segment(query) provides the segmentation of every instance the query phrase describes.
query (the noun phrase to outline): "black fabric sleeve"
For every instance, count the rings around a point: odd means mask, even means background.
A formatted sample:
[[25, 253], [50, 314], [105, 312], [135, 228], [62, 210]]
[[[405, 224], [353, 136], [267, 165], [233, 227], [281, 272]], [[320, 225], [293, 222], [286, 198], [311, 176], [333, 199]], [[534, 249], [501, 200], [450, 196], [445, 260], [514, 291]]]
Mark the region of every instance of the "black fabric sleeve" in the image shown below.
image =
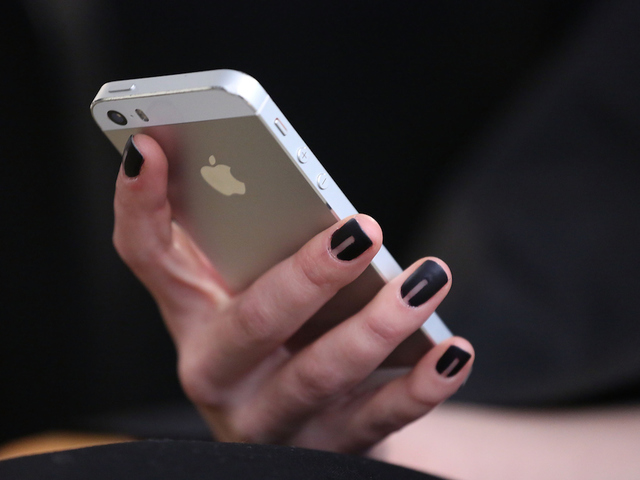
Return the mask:
[[16, 480], [82, 480], [125, 479], [148, 480], [242, 480], [251, 479], [272, 480], [437, 480], [437, 478], [426, 474], [366, 458], [290, 447], [189, 441], [171, 441], [165, 440], [127, 443], [87, 448], [19, 458], [0, 462], [0, 478]]

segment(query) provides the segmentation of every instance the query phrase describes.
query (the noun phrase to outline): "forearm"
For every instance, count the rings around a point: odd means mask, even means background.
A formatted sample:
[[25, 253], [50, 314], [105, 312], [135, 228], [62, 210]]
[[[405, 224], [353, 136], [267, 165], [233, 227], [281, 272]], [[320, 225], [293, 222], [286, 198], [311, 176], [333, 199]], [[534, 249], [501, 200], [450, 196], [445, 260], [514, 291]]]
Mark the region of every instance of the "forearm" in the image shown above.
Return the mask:
[[455, 479], [489, 479], [493, 480], [562, 479], [637, 479], [640, 468], [640, 406], [628, 407], [549, 412], [493, 409], [454, 405], [447, 405], [438, 408], [430, 414], [388, 438], [371, 451], [371, 457]]

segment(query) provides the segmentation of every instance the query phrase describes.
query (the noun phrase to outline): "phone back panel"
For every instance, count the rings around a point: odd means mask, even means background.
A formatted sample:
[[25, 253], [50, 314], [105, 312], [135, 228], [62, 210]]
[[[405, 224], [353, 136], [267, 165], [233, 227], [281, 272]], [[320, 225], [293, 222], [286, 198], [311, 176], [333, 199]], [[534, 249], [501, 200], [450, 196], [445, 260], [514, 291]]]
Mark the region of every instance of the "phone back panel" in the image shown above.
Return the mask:
[[[336, 219], [327, 205], [310, 186], [308, 182], [256, 115], [152, 127], [140, 130], [156, 138], [169, 158], [169, 178], [168, 193], [174, 219], [193, 237], [221, 274], [231, 291], [241, 291], [273, 265], [293, 254], [313, 236], [334, 223]], [[117, 147], [123, 148], [131, 132], [124, 130], [114, 130], [106, 133]]]

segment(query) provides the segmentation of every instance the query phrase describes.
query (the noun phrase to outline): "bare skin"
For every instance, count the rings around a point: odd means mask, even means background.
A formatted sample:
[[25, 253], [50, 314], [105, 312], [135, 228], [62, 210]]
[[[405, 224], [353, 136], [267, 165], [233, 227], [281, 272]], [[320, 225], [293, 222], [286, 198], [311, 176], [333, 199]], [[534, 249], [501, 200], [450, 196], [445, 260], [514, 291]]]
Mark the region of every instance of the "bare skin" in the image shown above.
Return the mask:
[[380, 443], [370, 453], [373, 457], [453, 479], [466, 480], [566, 480], [570, 479], [591, 480], [611, 479], [622, 480], [636, 480], [640, 471], [640, 408], [636, 406], [606, 407], [550, 411], [546, 410], [514, 410], [449, 404], [443, 406]]
[[[171, 220], [171, 207], [166, 196], [167, 162], [164, 153], [152, 138], [138, 134], [133, 141], [145, 160], [138, 175], [129, 178], [121, 167], [116, 186], [114, 242], [118, 253], [154, 296], [177, 348], [179, 376], [186, 394], [201, 411], [217, 438], [224, 440], [286, 444], [344, 452], [361, 452], [433, 409], [456, 391], [468, 375], [473, 362], [473, 349], [466, 340], [455, 337], [431, 349], [411, 371], [379, 388], [367, 388], [367, 378], [395, 347], [422, 324], [449, 292], [451, 273], [442, 260], [434, 259], [446, 272], [450, 281], [420, 307], [410, 307], [400, 296], [401, 285], [424, 260], [420, 260], [383, 288], [365, 308], [296, 354], [283, 347], [287, 339], [316, 311], [343, 286], [353, 281], [366, 267], [382, 244], [382, 233], [375, 220], [360, 214], [355, 218], [374, 245], [352, 261], [341, 261], [330, 253], [330, 236], [344, 221], [313, 238], [293, 256], [271, 269], [243, 293], [228, 292], [216, 271], [185, 232]], [[471, 354], [471, 360], [451, 378], [437, 373], [435, 364], [452, 344]]]

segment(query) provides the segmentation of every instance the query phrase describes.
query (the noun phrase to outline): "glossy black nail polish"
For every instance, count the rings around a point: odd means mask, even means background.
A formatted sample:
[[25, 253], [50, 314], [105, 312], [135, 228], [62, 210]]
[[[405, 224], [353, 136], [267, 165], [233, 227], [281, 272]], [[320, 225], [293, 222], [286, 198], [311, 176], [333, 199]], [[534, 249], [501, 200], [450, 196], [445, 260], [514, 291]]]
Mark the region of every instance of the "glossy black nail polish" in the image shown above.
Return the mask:
[[421, 305], [431, 298], [436, 293], [448, 282], [448, 277], [446, 273], [438, 263], [430, 260], [427, 260], [406, 279], [401, 288], [401, 296], [409, 305], [415, 307]]
[[469, 353], [456, 346], [451, 345], [445, 352], [436, 364], [436, 369], [439, 374], [449, 378], [457, 374], [465, 365], [471, 357]]
[[133, 141], [133, 135], [128, 138], [123, 154], [123, 162], [124, 170], [125, 174], [129, 177], [134, 177], [138, 176], [141, 170], [142, 165], [144, 161], [143, 157], [135, 145]]
[[366, 251], [373, 243], [362, 229], [354, 217], [348, 221], [341, 227], [333, 233], [331, 240], [331, 250], [334, 256], [341, 260], [349, 261], [354, 259]]

